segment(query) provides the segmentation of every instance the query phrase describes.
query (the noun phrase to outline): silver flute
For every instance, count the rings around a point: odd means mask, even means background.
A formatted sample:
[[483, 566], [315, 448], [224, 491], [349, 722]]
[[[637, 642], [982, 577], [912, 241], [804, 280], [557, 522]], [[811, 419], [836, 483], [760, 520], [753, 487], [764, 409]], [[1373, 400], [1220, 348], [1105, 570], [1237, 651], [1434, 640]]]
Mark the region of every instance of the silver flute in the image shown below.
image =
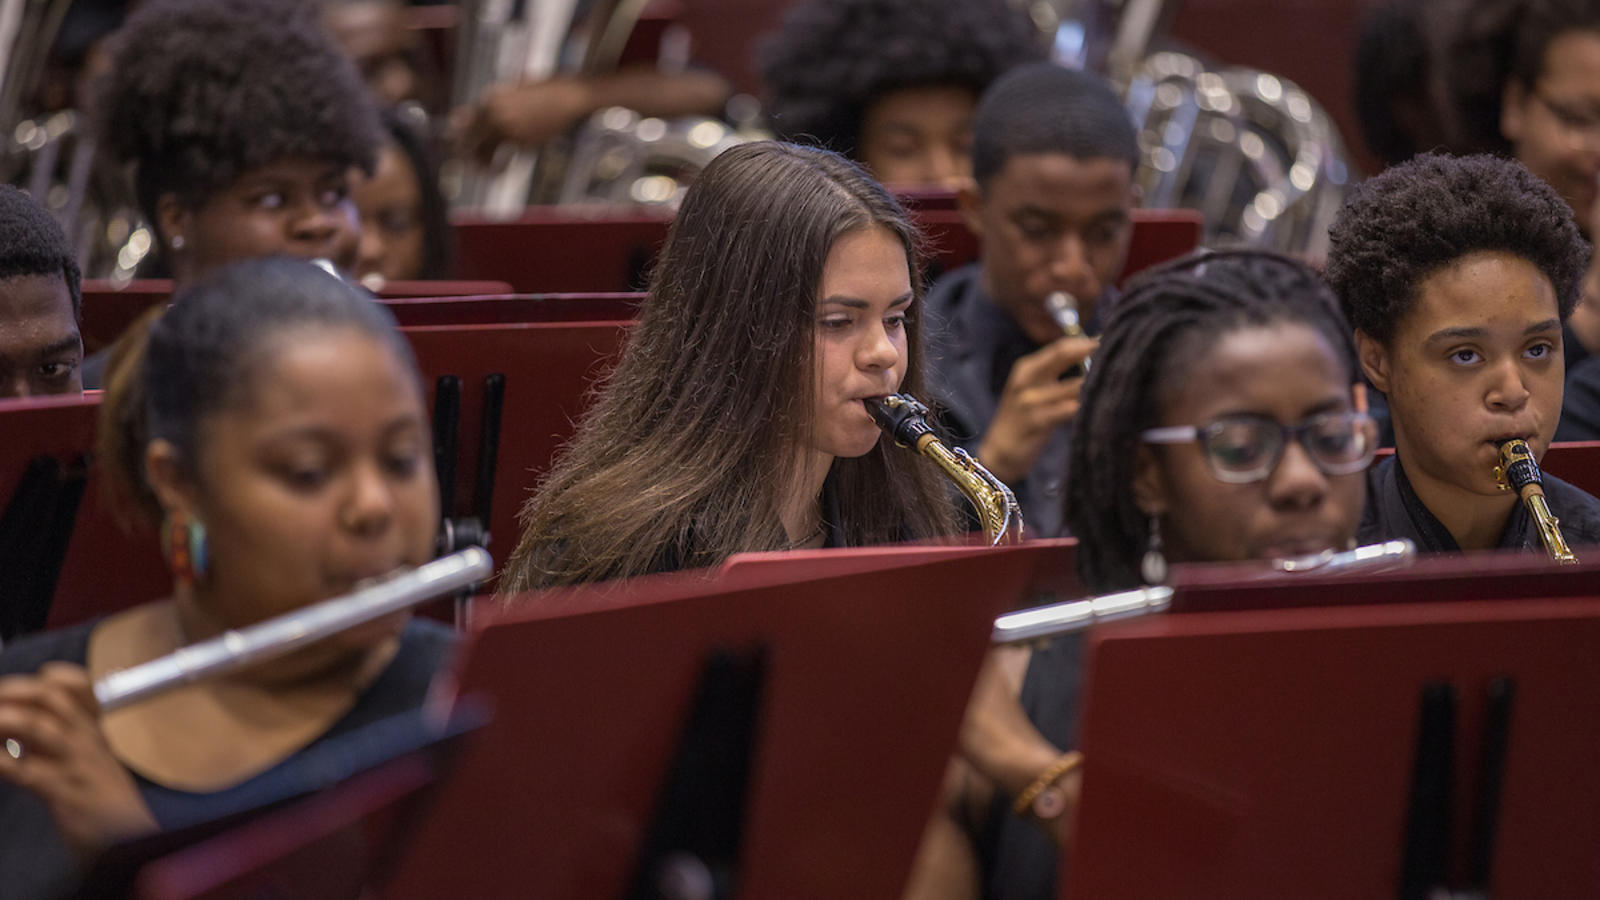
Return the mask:
[[486, 580], [493, 572], [492, 557], [480, 547], [470, 547], [369, 586], [179, 649], [169, 655], [106, 675], [96, 683], [93, 690], [103, 714], [175, 687], [223, 674], [284, 655], [341, 632]]
[[[1099, 624], [1166, 611], [1170, 606], [1175, 589], [1165, 585], [1156, 585], [1127, 591], [1030, 608], [1000, 616], [995, 620], [991, 639], [993, 644], [1018, 644], [1086, 630]], [[1322, 574], [1371, 573], [1406, 567], [1416, 558], [1414, 542], [1402, 539], [1358, 547], [1351, 550], [1269, 562], [1263, 576], [1313, 572]]]

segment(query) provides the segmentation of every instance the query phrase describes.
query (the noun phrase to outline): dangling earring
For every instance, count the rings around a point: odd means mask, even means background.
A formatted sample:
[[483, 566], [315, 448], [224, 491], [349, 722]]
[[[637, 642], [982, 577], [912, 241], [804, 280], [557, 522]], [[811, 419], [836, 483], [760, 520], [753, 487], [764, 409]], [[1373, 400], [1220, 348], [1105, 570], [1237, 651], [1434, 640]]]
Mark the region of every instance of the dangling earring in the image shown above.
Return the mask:
[[163, 553], [177, 583], [187, 587], [192, 587], [204, 579], [207, 573], [207, 538], [204, 526], [198, 519], [180, 513], [169, 517], [162, 528]]
[[1152, 515], [1150, 521], [1148, 548], [1142, 559], [1140, 566], [1140, 573], [1146, 584], [1155, 585], [1166, 583], [1168, 572], [1168, 564], [1162, 552], [1163, 545], [1160, 532], [1159, 517]]

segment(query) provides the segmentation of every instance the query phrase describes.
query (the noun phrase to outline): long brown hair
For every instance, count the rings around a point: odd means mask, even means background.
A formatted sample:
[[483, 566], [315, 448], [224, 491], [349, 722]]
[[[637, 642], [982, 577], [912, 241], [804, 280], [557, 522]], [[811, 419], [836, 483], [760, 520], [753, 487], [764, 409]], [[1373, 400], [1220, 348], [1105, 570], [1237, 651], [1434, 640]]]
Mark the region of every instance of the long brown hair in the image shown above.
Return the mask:
[[[778, 511], [812, 421], [815, 309], [826, 259], [839, 237], [866, 227], [886, 226], [905, 246], [917, 308], [922, 295], [917, 232], [900, 205], [858, 166], [831, 152], [764, 141], [729, 149], [704, 169], [684, 199], [653, 275], [648, 298], [621, 360], [547, 478], [522, 510], [523, 536], [502, 577], [501, 593], [718, 564], [734, 552], [779, 549], [787, 542]], [[840, 526], [848, 544], [860, 545], [949, 534], [957, 527], [950, 496], [933, 469], [884, 439], [862, 458], [835, 460], [831, 474], [842, 501]], [[921, 392], [920, 328], [914, 311], [908, 320], [908, 366], [901, 390]]]

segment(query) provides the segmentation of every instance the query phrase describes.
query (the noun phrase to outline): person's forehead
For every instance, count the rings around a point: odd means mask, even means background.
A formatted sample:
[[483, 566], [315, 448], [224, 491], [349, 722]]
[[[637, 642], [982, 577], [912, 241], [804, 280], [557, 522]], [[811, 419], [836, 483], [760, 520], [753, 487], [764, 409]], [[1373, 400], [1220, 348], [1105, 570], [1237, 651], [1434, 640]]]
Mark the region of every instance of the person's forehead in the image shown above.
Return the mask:
[[0, 326], [8, 320], [50, 318], [63, 318], [69, 322], [75, 319], [72, 307], [71, 294], [62, 273], [14, 276], [10, 278], [0, 278]]
[[1428, 335], [1445, 328], [1484, 328], [1492, 331], [1508, 330], [1519, 333], [1529, 325], [1559, 316], [1559, 305], [1549, 278], [1531, 262], [1517, 255], [1496, 251], [1470, 254], [1428, 274], [1418, 282], [1412, 303], [1401, 316], [1397, 329], [1413, 339], [1426, 339]]
[[1017, 154], [1007, 159], [990, 181], [985, 193], [1014, 203], [1071, 209], [1090, 207], [1128, 210], [1132, 205], [1132, 172], [1128, 162], [1107, 157], [1079, 158], [1063, 152]]

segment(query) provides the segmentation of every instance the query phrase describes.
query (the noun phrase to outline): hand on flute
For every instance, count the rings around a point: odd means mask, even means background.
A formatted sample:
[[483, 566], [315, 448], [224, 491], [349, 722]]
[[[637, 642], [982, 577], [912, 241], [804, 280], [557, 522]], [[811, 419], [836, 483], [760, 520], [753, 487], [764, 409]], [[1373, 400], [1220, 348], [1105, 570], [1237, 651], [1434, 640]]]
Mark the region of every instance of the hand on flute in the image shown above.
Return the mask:
[[88, 673], [80, 666], [54, 661], [43, 666], [37, 674], [0, 677], [0, 777], [34, 794], [46, 805], [65, 843], [83, 860], [91, 859], [104, 848], [123, 839], [157, 830], [157, 825], [142, 798], [130, 772], [115, 757], [100, 726], [99, 710]]

